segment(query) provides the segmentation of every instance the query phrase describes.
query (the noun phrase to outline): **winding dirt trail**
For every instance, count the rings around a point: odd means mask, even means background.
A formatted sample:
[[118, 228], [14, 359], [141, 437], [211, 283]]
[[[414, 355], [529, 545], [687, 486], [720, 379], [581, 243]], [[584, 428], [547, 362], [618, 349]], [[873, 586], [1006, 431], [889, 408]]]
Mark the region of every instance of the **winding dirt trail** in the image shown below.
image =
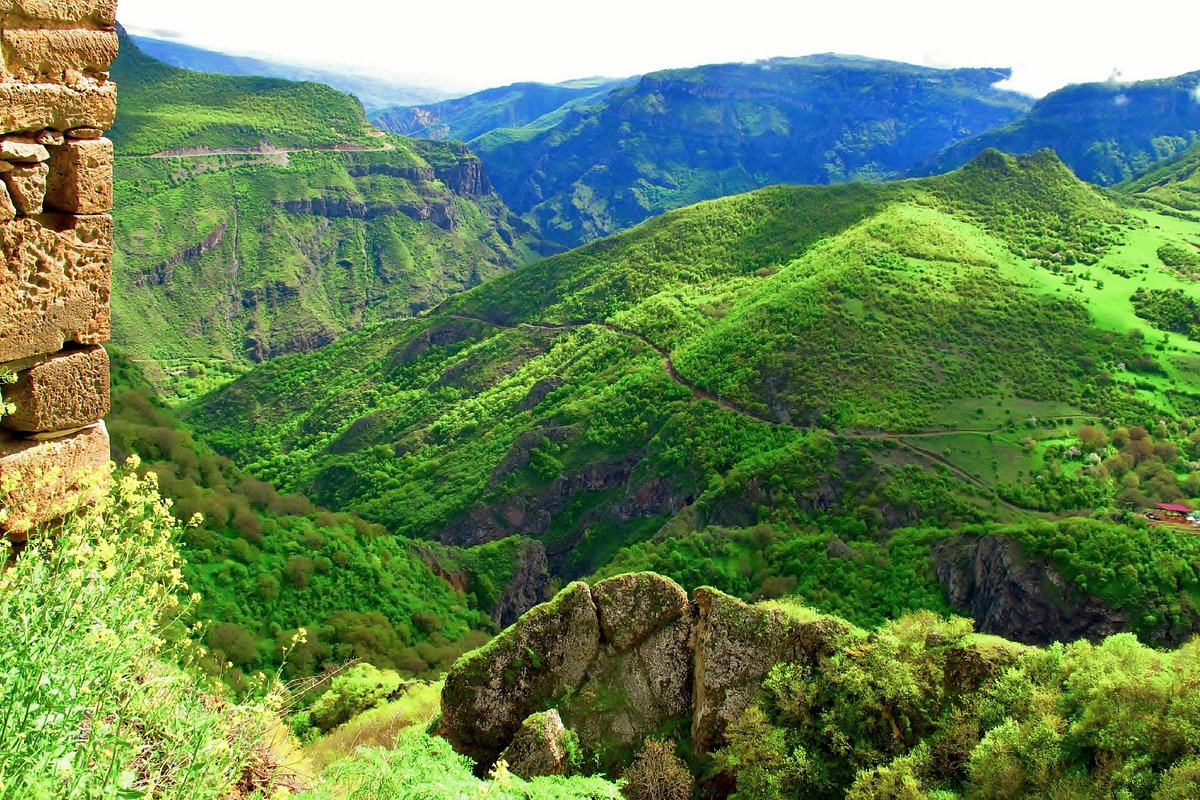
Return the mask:
[[[983, 429], [934, 429], [911, 432], [893, 431], [838, 431], [820, 427], [778, 421], [699, 387], [681, 376], [676, 369], [670, 352], [637, 332], [608, 323], [580, 320], [561, 323], [520, 323], [516, 325], [503, 325], [483, 318], [462, 314], [450, 314], [450, 316], [505, 330], [524, 328], [559, 331], [590, 327], [601, 327], [618, 334], [634, 338], [662, 356], [664, 371], [671, 380], [689, 391], [695, 398], [715, 403], [728, 410], [769, 425], [785, 425], [801, 431], [822, 431], [833, 437], [848, 440], [890, 442], [921, 458], [944, 468], [962, 480], [982, 489], [999, 504], [1014, 513], [1025, 514], [1031, 512], [1000, 497], [995, 488], [947, 459], [939, 453], [920, 447], [908, 440], [912, 438], [929, 438], [957, 434], [974, 434], [985, 435], [1001, 432], [1005, 428]], [[1046, 422], [1081, 418], [1087, 415], [1067, 415], [1058, 417], [1046, 417]]]

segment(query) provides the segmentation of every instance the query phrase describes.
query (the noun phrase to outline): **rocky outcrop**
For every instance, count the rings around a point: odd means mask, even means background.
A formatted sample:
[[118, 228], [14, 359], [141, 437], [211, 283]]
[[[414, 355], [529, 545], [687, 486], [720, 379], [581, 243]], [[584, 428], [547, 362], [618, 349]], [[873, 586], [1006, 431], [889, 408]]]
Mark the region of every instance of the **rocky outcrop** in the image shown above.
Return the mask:
[[650, 573], [617, 576], [592, 586], [575, 582], [551, 602], [536, 608], [486, 646], [462, 658], [448, 674], [438, 732], [486, 768], [522, 734], [522, 723], [539, 711], [554, 709], [569, 732], [576, 734], [584, 751], [600, 758], [603, 767], [627, 763], [648, 736], [690, 728], [697, 752], [709, 752], [723, 742], [725, 728], [755, 700], [759, 685], [774, 665], [784, 662], [812, 665], [831, 654], [852, 630], [846, 622], [814, 614], [806, 616], [776, 608], [752, 606], [711, 589], [697, 589], [693, 603], [682, 588], [669, 579]]
[[291, 214], [318, 216], [332, 219], [347, 218], [369, 221], [383, 217], [400, 214], [420, 222], [429, 222], [444, 230], [455, 230], [458, 226], [458, 218], [451, 203], [441, 200], [414, 201], [405, 203], [372, 203], [344, 198], [326, 198], [318, 197], [304, 200], [275, 201], [279, 207]]
[[140, 287], [147, 285], [163, 285], [169, 282], [174, 273], [175, 268], [186, 262], [192, 261], [215, 249], [223, 242], [228, 229], [228, 222], [222, 222], [206, 237], [201, 241], [166, 260], [157, 264], [151, 269], [135, 278], [135, 283]]
[[600, 626], [589, 586], [574, 582], [550, 602], [533, 609], [515, 625], [482, 648], [461, 657], [447, 677], [442, 697], [442, 716], [437, 729], [459, 750], [482, 764], [491, 764], [509, 746], [523, 722], [533, 713], [554, 706], [557, 701], [582, 684], [600, 648]]
[[1048, 558], [1028, 556], [1014, 539], [998, 535], [980, 537], [965, 536], [938, 543], [931, 549], [934, 570], [952, 604], [970, 613], [979, 631], [1030, 644], [1046, 644], [1057, 641], [1073, 641], [1081, 638], [1096, 641], [1130, 628], [1129, 612], [1113, 609], [1096, 597], [1082, 595], [1058, 572]]
[[558, 712], [554, 709], [534, 714], [525, 720], [510, 744], [499, 758], [508, 764], [510, 772], [525, 779], [543, 776], [564, 775], [570, 771], [568, 739], [569, 735]]
[[22, 538], [30, 527], [56, 518], [80, 500], [92, 498], [109, 459], [109, 434], [99, 418], [108, 410], [108, 356], [99, 345], [109, 339], [112, 250], [113, 147], [102, 132], [113, 125], [116, 92], [106, 72], [117, 50], [114, 0], [0, 0], [0, 375], [16, 375], [16, 385], [3, 387], [4, 401], [17, 405], [16, 413], [0, 417], [0, 511], [0, 537]]
[[698, 612], [694, 657], [695, 664], [694, 705], [691, 729], [694, 744], [699, 752], [708, 752], [723, 743], [725, 729], [753, 703], [762, 681], [776, 664], [791, 663], [812, 666], [820, 659], [833, 653], [837, 645], [852, 629], [849, 624], [835, 618], [812, 614], [802, 617], [779, 608], [748, 605], [716, 590], [701, 588], [694, 593]]

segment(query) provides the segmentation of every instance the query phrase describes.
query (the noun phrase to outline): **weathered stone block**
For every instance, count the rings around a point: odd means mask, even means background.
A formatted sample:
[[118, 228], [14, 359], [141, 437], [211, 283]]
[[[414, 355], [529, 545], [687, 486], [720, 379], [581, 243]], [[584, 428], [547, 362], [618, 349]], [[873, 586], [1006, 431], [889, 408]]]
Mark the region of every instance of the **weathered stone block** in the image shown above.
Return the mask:
[[86, 81], [76, 85], [6, 83], [0, 82], [0, 131], [36, 131], [45, 129], [66, 130], [77, 128], [97, 128], [106, 130], [112, 127], [116, 108], [116, 85], [110, 82]]
[[93, 502], [104, 488], [103, 476], [110, 458], [109, 437], [104, 423], [100, 422], [68, 437], [42, 442], [12, 438], [0, 433], [0, 485], [5, 491], [0, 496], [0, 508], [7, 509], [6, 519], [0, 523], [0, 534], [16, 539], [25, 538], [30, 526], [60, 518], [81, 503]]
[[44, 145], [37, 143], [32, 137], [6, 137], [0, 140], [0, 160], [17, 163], [35, 163], [48, 161], [50, 157], [49, 151]]
[[29, 82], [49, 81], [56, 82], [65, 81], [66, 72], [105, 73], [118, 53], [118, 38], [115, 31], [69, 29], [65, 30], [30, 28], [9, 28], [0, 33], [4, 54], [3, 73], [14, 79]]
[[47, 188], [46, 203], [52, 209], [75, 214], [90, 214], [103, 213], [111, 210], [113, 201], [113, 144], [108, 138], [93, 140], [70, 141], [56, 151], [51, 161]]
[[[0, 180], [0, 223], [12, 221], [16, 216], [16, 208], [5, 184]], [[1, 165], [6, 162], [0, 162]]]
[[0, 177], [6, 185], [18, 213], [22, 215], [34, 215], [42, 213], [47, 189], [47, 178], [50, 172], [50, 166], [46, 162], [37, 164], [16, 166], [11, 170]]
[[111, 216], [74, 216], [45, 214], [37, 217], [24, 217], [0, 226], [0, 309], [0, 363], [60, 351], [65, 343], [98, 344], [108, 340], [111, 328], [109, 308], [113, 230]]
[[33, 21], [57, 22], [62, 23], [92, 22], [102, 26], [113, 26], [116, 18], [116, 0], [0, 0], [0, 13]]
[[77, 350], [65, 350], [18, 374], [17, 383], [3, 390], [4, 397], [16, 406], [16, 411], [0, 420], [2, 427], [21, 432], [36, 432], [57, 431], [88, 425], [107, 415], [110, 405], [110, 384], [109, 359], [105, 349], [97, 345]]

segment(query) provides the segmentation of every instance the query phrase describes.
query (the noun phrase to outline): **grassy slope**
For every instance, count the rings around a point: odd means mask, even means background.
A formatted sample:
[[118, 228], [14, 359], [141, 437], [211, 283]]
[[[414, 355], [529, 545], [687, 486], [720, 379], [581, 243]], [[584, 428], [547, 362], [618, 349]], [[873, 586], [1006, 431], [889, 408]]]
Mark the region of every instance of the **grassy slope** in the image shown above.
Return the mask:
[[942, 173], [965, 163], [988, 147], [1015, 153], [1030, 153], [1043, 148], [1054, 149], [1081, 179], [1103, 185], [1116, 184], [1151, 168], [1156, 162], [1183, 151], [1200, 139], [1200, 104], [1195, 93], [1200, 90], [1200, 71], [1171, 78], [1126, 84], [1114, 82], [1081, 84], [1065, 87], [1040, 100], [1029, 113], [1008, 124], [956, 143], [917, 169], [913, 174]]
[[265, 142], [278, 147], [304, 147], [346, 144], [369, 145], [374, 141], [368, 131], [360, 104], [354, 98], [321, 84], [295, 82], [270, 78], [223, 76], [175, 68], [147, 56], [126, 36], [122, 35], [120, 54], [111, 71], [122, 92], [112, 137], [120, 155], [151, 154], [179, 148], [210, 148], [253, 147]]
[[779, 182], [826, 183], [894, 176], [960, 138], [1009, 121], [1029, 107], [1025, 97], [991, 88], [1004, 73], [987, 70], [942, 71], [859, 58], [816, 56], [800, 59], [777, 59], [768, 63], [715, 65], [654, 73], [611, 93], [600, 102], [520, 129], [501, 129], [473, 140], [502, 196], [516, 210], [534, 221], [547, 239], [566, 247], [629, 227], [662, 211]]
[[[1025, 439], [1054, 441], [1070, 435], [1053, 424], [1020, 428], [1031, 415], [1083, 417], [1125, 422], [1178, 414], [1200, 395], [1200, 375], [1187, 371], [1200, 346], [1179, 337], [1146, 354], [1165, 371], [1146, 376], [1120, 372], [1148, 347], [1126, 333], [1137, 324], [1128, 298], [1141, 280], [1183, 281], [1140, 263], [1146, 250], [1184, 236], [1180, 220], [1129, 213], [1080, 183], [1050, 154], [1017, 161], [994, 153], [953, 176], [881, 186], [777, 187], [668, 214], [627, 233], [524, 268], [453, 299], [423, 319], [371, 327], [315, 354], [280, 360], [202, 402], [193, 418], [211, 440], [235, 458], [337, 507], [353, 509], [407, 534], [462, 542], [526, 532], [546, 541], [558, 572], [572, 576], [600, 568], [622, 547], [660, 530], [682, 532], [713, 524], [747, 528], [759, 522], [875, 540], [893, 526], [1014, 517], [991, 493], [1001, 482], [1032, 483], [1044, 448], [1025, 449]], [[679, 381], [668, 378], [660, 350], [671, 353]], [[954, 468], [948, 473], [934, 467], [939, 455]], [[924, 442], [941, 429], [950, 440]]]
[[[126, 40], [113, 73], [122, 86], [122, 114], [113, 135], [121, 152], [157, 152], [171, 147], [254, 148], [263, 143], [285, 148], [370, 147], [370, 151], [326, 152], [311, 149], [288, 153], [117, 159], [117, 253], [114, 266], [116, 341], [133, 353], [177, 373], [200, 361], [223, 369], [287, 352], [311, 349], [368, 322], [410, 314], [511, 268], [525, 256], [507, 210], [489, 188], [466, 179], [480, 168], [476, 158], [460, 146], [365, 134], [368, 127], [355, 100], [320, 85], [190, 73], [148, 59]], [[287, 204], [316, 200], [344, 209], [315, 214]]]

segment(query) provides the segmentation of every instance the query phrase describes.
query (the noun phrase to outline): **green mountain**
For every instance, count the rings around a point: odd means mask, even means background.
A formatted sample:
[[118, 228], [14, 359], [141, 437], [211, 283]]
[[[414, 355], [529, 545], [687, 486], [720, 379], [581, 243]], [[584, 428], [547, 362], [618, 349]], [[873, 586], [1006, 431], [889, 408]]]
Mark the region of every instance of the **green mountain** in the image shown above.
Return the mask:
[[411, 141], [372, 129], [355, 99], [321, 85], [260, 78], [219, 76], [176, 69], [149, 58], [126, 38], [112, 73], [122, 86], [121, 108], [113, 135], [119, 156], [116, 167], [117, 250], [114, 266], [115, 341], [129, 351], [175, 372], [256, 362], [287, 352], [312, 349], [366, 323], [415, 313], [511, 268], [527, 257], [524, 226], [494, 193], [479, 160], [460, 144]]
[[202, 72], [239, 76], [261, 76], [324, 84], [357, 97], [369, 112], [391, 106], [438, 102], [452, 94], [444, 90], [403, 81], [347, 71], [341, 71], [250, 57], [236, 56], [192, 46], [178, 42], [136, 35], [130, 37], [141, 51], [153, 58], [175, 67]]
[[861, 58], [828, 55], [745, 64], [714, 65], [654, 73], [608, 94], [595, 105], [576, 108], [522, 128], [495, 130], [471, 141], [503, 198], [556, 245], [569, 247], [628, 227], [662, 211], [779, 182], [818, 184], [896, 176], [956, 141], [1012, 120], [1030, 107], [1028, 98], [992, 87], [1009, 74], [1004, 70], [940, 70]]
[[1120, 185], [1121, 189], [1135, 194], [1140, 198], [1174, 210], [1194, 215], [1200, 211], [1200, 142], [1176, 156], [1156, 164], [1153, 169]]
[[[1051, 152], [1018, 159], [990, 151], [956, 173], [918, 181], [826, 187], [774, 187], [669, 213], [631, 231], [506, 274], [415, 319], [373, 325], [313, 354], [276, 360], [201, 401], [190, 417], [210, 442], [240, 463], [332, 508], [354, 511], [405, 536], [469, 545], [529, 534], [546, 544], [552, 571], [564, 580], [606, 569], [654, 568], [686, 582], [705, 581], [747, 595], [803, 588], [855, 621], [945, 602], [932, 574], [930, 543], [955, 535], [947, 526], [1001, 520], [1024, 526], [1040, 514], [1069, 515], [1200, 494], [1200, 481], [1189, 480], [1192, 423], [1200, 404], [1200, 341], [1148, 327], [1133, 301], [1136, 289], [1195, 292], [1187, 277], [1157, 259], [1160, 248], [1194, 246], [1195, 224], [1115, 202], [1078, 181]], [[1154, 603], [1093, 577], [1102, 601], [1146, 608]], [[1071, 547], [1046, 550], [1066, 575], [1085, 575], [1094, 561], [1070, 562]], [[1141, 621], [1150, 636], [1169, 637], [1161, 608]], [[889, 551], [892, 531], [914, 527], [910, 544]]]
[[912, 172], [919, 175], [936, 174], [960, 166], [988, 147], [1015, 153], [1030, 153], [1043, 148], [1054, 149], [1081, 179], [1102, 185], [1116, 184], [1144, 172], [1158, 161], [1173, 156], [1200, 140], [1200, 71], [1171, 78], [1128, 83], [1111, 82], [1070, 85], [1039, 100], [1027, 114], [998, 128], [954, 144]]
[[431, 104], [398, 106], [382, 109], [371, 114], [371, 120], [380, 127], [401, 135], [435, 139], [455, 139], [467, 141], [498, 129], [547, 126], [550, 121], [542, 119], [553, 114], [561, 115], [572, 108], [599, 102], [612, 90], [627, 82], [604, 79], [588, 79], [561, 84], [518, 83], [503, 87], [489, 89], [464, 97]]

